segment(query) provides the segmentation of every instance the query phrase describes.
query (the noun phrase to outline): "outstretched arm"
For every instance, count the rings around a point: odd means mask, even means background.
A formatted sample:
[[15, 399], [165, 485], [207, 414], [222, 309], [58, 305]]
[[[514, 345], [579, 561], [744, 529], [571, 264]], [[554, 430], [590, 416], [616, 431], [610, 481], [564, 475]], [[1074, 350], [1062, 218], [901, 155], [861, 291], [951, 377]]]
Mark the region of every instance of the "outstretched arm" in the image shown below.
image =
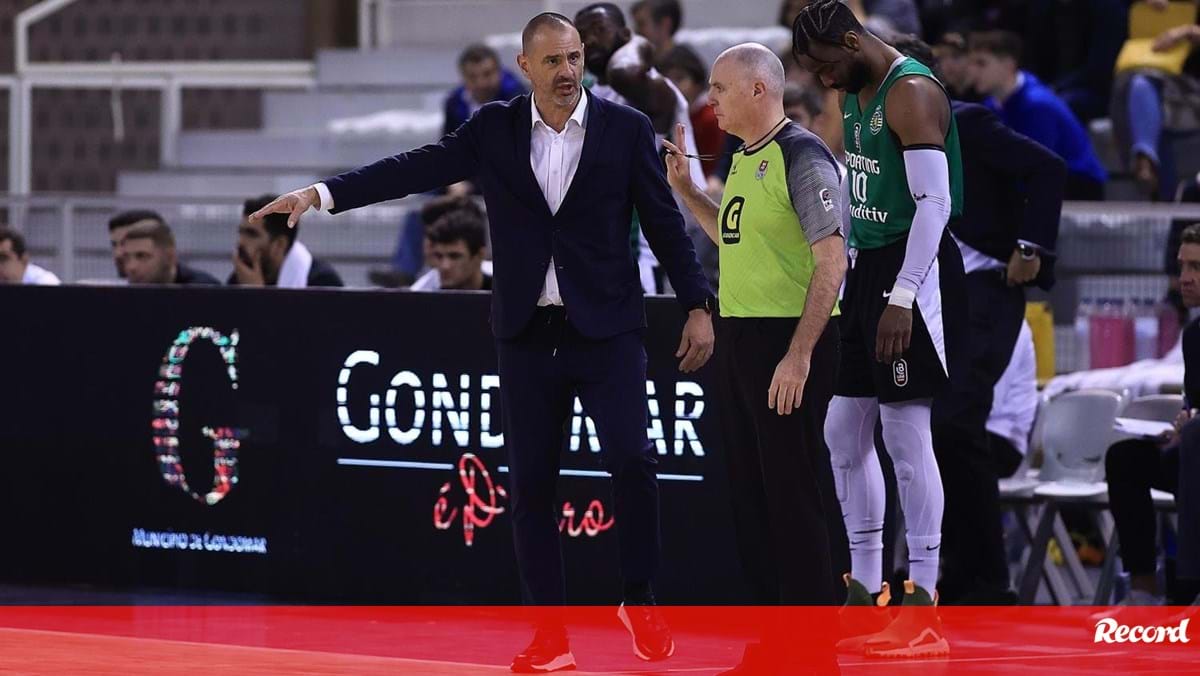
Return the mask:
[[477, 166], [476, 133], [477, 115], [438, 142], [384, 159], [281, 196], [250, 216], [253, 221], [271, 213], [289, 213], [289, 226], [294, 227], [303, 213], [312, 207], [336, 213], [429, 190], [461, 181], [475, 175]]

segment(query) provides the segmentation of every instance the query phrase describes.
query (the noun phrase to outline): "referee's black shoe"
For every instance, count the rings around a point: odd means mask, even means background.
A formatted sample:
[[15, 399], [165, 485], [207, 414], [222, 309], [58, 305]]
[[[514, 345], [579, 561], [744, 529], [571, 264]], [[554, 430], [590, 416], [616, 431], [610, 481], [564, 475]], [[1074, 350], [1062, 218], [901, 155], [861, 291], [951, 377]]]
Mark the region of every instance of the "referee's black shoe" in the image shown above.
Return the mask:
[[509, 668], [514, 673], [545, 673], [576, 669], [576, 662], [570, 650], [566, 629], [559, 627], [554, 628], [538, 627], [532, 642], [522, 652], [515, 656]]
[[671, 657], [675, 650], [675, 644], [661, 611], [655, 605], [629, 605], [622, 603], [618, 610], [618, 617], [632, 637], [634, 655], [645, 661], [659, 661]]

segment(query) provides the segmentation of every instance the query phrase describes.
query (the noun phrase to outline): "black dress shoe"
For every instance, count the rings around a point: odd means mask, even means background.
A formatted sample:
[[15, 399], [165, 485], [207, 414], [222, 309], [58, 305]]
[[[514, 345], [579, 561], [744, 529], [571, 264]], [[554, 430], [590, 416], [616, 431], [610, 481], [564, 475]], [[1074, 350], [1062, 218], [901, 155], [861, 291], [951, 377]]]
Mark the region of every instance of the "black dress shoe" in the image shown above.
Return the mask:
[[567, 670], [574, 670], [576, 666], [575, 659], [570, 651], [568, 638], [564, 629], [537, 629], [531, 644], [515, 657], [510, 666], [510, 670], [515, 673], [546, 673]]
[[669, 629], [659, 609], [653, 605], [627, 605], [623, 603], [618, 610], [618, 617], [632, 636], [634, 654], [639, 658], [646, 661], [659, 661], [671, 657], [675, 650], [675, 645]]

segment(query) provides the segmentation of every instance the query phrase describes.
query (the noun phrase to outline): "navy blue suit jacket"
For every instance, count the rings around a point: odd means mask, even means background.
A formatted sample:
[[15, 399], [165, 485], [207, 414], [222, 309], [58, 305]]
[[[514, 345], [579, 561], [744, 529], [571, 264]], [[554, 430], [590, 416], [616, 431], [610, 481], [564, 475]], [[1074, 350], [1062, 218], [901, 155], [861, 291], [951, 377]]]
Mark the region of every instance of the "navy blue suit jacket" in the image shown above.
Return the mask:
[[1043, 249], [1041, 269], [1033, 284], [1047, 290], [1053, 287], [1055, 255], [1067, 168], [1064, 161], [1052, 151], [1036, 141], [1013, 130], [988, 108], [977, 104], [954, 101], [951, 106], [957, 123], [962, 153], [965, 207], [962, 216], [951, 219], [950, 228], [954, 235], [980, 252], [1007, 263], [1019, 239], [1034, 243]]
[[651, 124], [642, 112], [588, 95], [585, 138], [579, 165], [558, 212], [552, 215], [533, 173], [530, 161], [531, 97], [525, 94], [510, 101], [487, 104], [460, 127], [436, 143], [384, 159], [325, 181], [334, 201], [334, 213], [429, 190], [469, 178], [481, 189], [487, 206], [494, 263], [492, 327], [497, 338], [513, 338], [523, 330], [534, 313], [552, 255], [569, 322], [584, 335], [598, 340], [645, 326], [645, 313], [637, 266], [630, 247], [632, 215], [635, 206], [645, 235], [685, 309], [701, 305], [711, 294], [665, 176]]

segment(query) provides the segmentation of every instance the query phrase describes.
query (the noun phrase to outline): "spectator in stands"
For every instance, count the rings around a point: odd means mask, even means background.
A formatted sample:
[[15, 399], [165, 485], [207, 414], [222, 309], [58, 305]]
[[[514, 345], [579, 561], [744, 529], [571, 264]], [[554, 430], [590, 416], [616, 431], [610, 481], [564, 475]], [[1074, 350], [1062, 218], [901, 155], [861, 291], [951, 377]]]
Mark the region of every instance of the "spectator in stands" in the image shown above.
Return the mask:
[[1062, 100], [1053, 91], [1034, 76], [1018, 67], [1022, 47], [1020, 36], [999, 30], [972, 34], [969, 40], [971, 83], [986, 98], [985, 105], [994, 110], [1009, 127], [1052, 150], [1067, 163], [1066, 198], [1078, 200], [1102, 200], [1107, 176], [1093, 149], [1086, 130]]
[[288, 227], [286, 214], [270, 214], [258, 221], [251, 221], [248, 216], [273, 201], [274, 196], [265, 195], [244, 201], [242, 219], [238, 226], [238, 240], [233, 259], [235, 269], [227, 283], [231, 285], [250, 286], [272, 286], [281, 288], [340, 287], [344, 284], [336, 271], [327, 263], [314, 257], [305, 245], [297, 239], [298, 227]]
[[[1131, 39], [1122, 53], [1113, 87], [1111, 116], [1114, 134], [1122, 160], [1144, 192], [1153, 199], [1169, 200], [1176, 187], [1177, 180], [1173, 170], [1174, 160], [1163, 140], [1163, 132], [1193, 132], [1200, 128], [1200, 61], [1193, 47], [1200, 42], [1200, 26], [1196, 25], [1194, 8], [1185, 22], [1163, 31], [1151, 42], [1149, 52], [1143, 45], [1140, 50], [1133, 43], [1147, 40]], [[1130, 35], [1136, 35], [1136, 19], [1148, 21], [1154, 18], [1152, 13], [1131, 12]], [[1145, 5], [1162, 10], [1167, 3], [1146, 1]], [[1171, 59], [1168, 52], [1180, 50], [1177, 58]]]
[[525, 93], [525, 87], [513, 73], [501, 67], [498, 55], [490, 46], [476, 43], [466, 47], [459, 56], [458, 67], [463, 84], [452, 91], [445, 99], [443, 135], [456, 129], [484, 104], [494, 101], [506, 101]]
[[220, 281], [206, 272], [188, 267], [178, 261], [175, 239], [169, 226], [164, 221], [148, 221], [127, 227], [121, 243], [123, 268], [130, 284], [220, 285]]
[[1033, 0], [1028, 3], [1026, 55], [1028, 68], [1042, 77], [1083, 123], [1107, 115], [1113, 79], [1113, 70], [1126, 33], [1126, 17], [1128, 13], [1128, 0]]
[[492, 290], [492, 276], [490, 270], [484, 271], [486, 225], [482, 216], [469, 210], [455, 210], [442, 215], [430, 228], [428, 233], [435, 269], [439, 277], [440, 290]]
[[[424, 271], [410, 288], [415, 291], [434, 291], [441, 288], [441, 279], [434, 254], [433, 242], [430, 237], [430, 230], [434, 224], [448, 215], [460, 212], [467, 214], [468, 218], [482, 222], [486, 231], [487, 221], [483, 210], [475, 200], [462, 196], [447, 195], [428, 201], [419, 212], [418, 216], [423, 228]], [[492, 260], [482, 260], [481, 267], [483, 273], [489, 278], [492, 274]]]
[[0, 284], [52, 285], [60, 285], [60, 280], [53, 273], [31, 262], [24, 238], [21, 234], [4, 226], [0, 226]]
[[789, 82], [785, 85], [784, 96], [785, 113], [789, 118], [817, 135], [826, 145], [839, 161], [844, 153], [843, 130], [836, 91], [823, 87], [819, 83], [809, 86]]
[[[1158, 439], [1131, 439], [1119, 442], [1110, 448], [1105, 459], [1110, 507], [1115, 521], [1123, 567], [1131, 576], [1131, 589], [1123, 605], [1161, 605], [1163, 592], [1156, 581], [1155, 511], [1150, 492], [1152, 488], [1175, 494], [1179, 517], [1177, 571], [1181, 582], [1171, 595], [1172, 604], [1187, 604], [1195, 597], [1200, 579], [1200, 422], [1196, 421], [1196, 403], [1200, 401], [1200, 319], [1185, 327], [1183, 338], [1184, 368], [1184, 403], [1171, 432]], [[1180, 289], [1185, 304], [1190, 308], [1200, 307], [1200, 223], [1184, 229], [1178, 256], [1181, 270]]]
[[109, 236], [112, 254], [118, 277], [122, 280], [126, 278], [122, 254], [121, 243], [126, 233], [135, 225], [147, 223], [166, 223], [161, 215], [154, 211], [148, 210], [132, 210], [119, 213], [113, 216], [108, 223]]
[[699, 56], [692, 48], [685, 45], [679, 45], [662, 55], [658, 62], [658, 69], [674, 83], [687, 101], [698, 154], [707, 159], [700, 159], [705, 178], [712, 175], [716, 165], [716, 159], [725, 144], [725, 134], [721, 129], [708, 98], [708, 70]]
[[[995, 465], [985, 426], [994, 407], [993, 390], [1012, 358], [1025, 313], [1024, 285], [1037, 285], [1048, 290], [1053, 283], [1052, 254], [1056, 247], [1066, 171], [1063, 161], [1044, 146], [1004, 125], [997, 115], [981, 105], [951, 101], [961, 147], [964, 203], [962, 216], [952, 217], [948, 225], [960, 247], [964, 266], [969, 319], [965, 353], [959, 356], [969, 367], [951, 370], [950, 386], [934, 399], [932, 414], [933, 443], [945, 492], [942, 550], [943, 574], [939, 587], [943, 603], [1013, 603], [1005, 554]], [[903, 36], [892, 40], [893, 47], [938, 71], [939, 67], [930, 47], [913, 36]]]
[[[920, 14], [915, 0], [842, 0], [869, 31], [884, 38], [900, 33], [921, 34]], [[790, 31], [801, 8], [808, 4], [813, 0], [783, 0], [780, 7], [779, 24]]]
[[630, 11], [634, 22], [635, 32], [644, 37], [654, 46], [656, 57], [660, 59], [675, 47], [674, 36], [681, 26], [683, 18], [681, 3], [677, 0], [640, 0], [632, 5]]
[[933, 53], [939, 64], [939, 78], [953, 99], [968, 102], [979, 102], [981, 98], [971, 85], [968, 54], [966, 40], [959, 32], [949, 32], [942, 35], [938, 42], [933, 47]]

